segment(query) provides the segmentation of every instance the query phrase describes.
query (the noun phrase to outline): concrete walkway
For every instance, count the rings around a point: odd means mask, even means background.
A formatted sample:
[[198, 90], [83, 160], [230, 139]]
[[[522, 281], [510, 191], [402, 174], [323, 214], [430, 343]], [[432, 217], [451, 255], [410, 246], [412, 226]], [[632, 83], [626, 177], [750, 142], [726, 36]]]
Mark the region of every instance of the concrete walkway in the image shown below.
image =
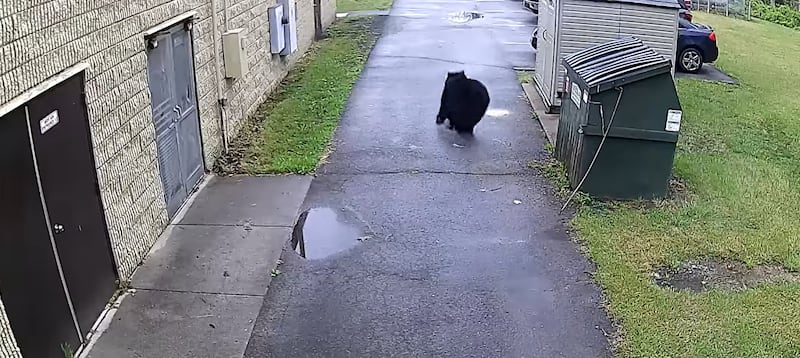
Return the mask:
[[[335, 138], [335, 150], [313, 181], [302, 209], [310, 209], [302, 234], [306, 259], [291, 250], [284, 251], [283, 273], [273, 280], [246, 351], [247, 357], [602, 357], [610, 355], [604, 331], [611, 331], [598, 289], [588, 274], [594, 270], [570, 239], [548, 182], [528, 168], [529, 161], [546, 158], [544, 134], [535, 122], [512, 67], [532, 60], [531, 52], [515, 44], [529, 40], [534, 18], [518, 1], [396, 0], [381, 37], [354, 89]], [[491, 95], [490, 114], [476, 127], [474, 139], [468, 140], [433, 124], [447, 70], [462, 70], [486, 83]], [[476, 10], [484, 16], [461, 24], [447, 21], [451, 13]]]
[[291, 235], [291, 229], [311, 181], [309, 176], [276, 176], [254, 177], [214, 177], [185, 211], [185, 215], [167, 229], [133, 277], [131, 285], [134, 291], [126, 296], [105, 330], [87, 352], [90, 358], [196, 358], [207, 357], [221, 358], [242, 357], [256, 317], [260, 309], [271, 278], [271, 271], [276, 265], [283, 247]]

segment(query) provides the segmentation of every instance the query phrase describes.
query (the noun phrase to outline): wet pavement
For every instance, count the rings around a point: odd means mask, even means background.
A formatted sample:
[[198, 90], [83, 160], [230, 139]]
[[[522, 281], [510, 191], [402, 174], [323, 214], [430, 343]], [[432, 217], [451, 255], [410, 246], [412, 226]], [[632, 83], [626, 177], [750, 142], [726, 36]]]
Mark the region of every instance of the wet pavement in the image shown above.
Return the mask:
[[271, 273], [291, 232], [310, 184], [311, 176], [246, 176], [212, 177], [186, 205], [152, 248], [142, 265], [137, 268], [124, 298], [102, 320], [86, 349], [88, 358], [125, 358], [242, 357], [271, 280]]
[[306, 210], [300, 216], [293, 230], [291, 243], [294, 250], [302, 257], [309, 260], [323, 259], [327, 257], [349, 249], [361, 242], [368, 240], [373, 237], [370, 232], [365, 230], [366, 226], [356, 220], [348, 220], [346, 216], [355, 217], [355, 212], [347, 208], [336, 209], [324, 207], [319, 207]]
[[[279, 275], [272, 281], [244, 356], [248, 357], [610, 357], [605, 332], [611, 332], [598, 288], [588, 274], [594, 270], [571, 240], [548, 182], [528, 168], [528, 162], [545, 158], [545, 136], [532, 116], [513, 68], [534, 60], [532, 50], [507, 43], [527, 40], [536, 18], [517, 1], [450, 1], [396, 0], [381, 37], [352, 93], [334, 140], [334, 151], [313, 180], [303, 207], [306, 212], [294, 229], [293, 242], [283, 252]], [[491, 95], [490, 112], [476, 127], [474, 138], [461, 137], [434, 123], [446, 71], [461, 70], [485, 83]]]
[[709, 64], [705, 64], [698, 73], [695, 74], [679, 72], [680, 71], [676, 72], [676, 78], [687, 78], [706, 81], [712, 82], [716, 82], [733, 85], [738, 84], [736, 80], [724, 72], [713, 65]]

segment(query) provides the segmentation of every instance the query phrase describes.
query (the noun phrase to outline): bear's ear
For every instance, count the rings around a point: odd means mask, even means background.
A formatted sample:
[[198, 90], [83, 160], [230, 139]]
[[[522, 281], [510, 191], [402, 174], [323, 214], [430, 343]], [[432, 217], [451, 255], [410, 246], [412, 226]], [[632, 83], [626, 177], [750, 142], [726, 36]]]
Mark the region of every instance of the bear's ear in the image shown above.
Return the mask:
[[448, 74], [447, 78], [453, 77], [464, 76], [465, 74], [463, 70], [459, 71], [449, 71]]

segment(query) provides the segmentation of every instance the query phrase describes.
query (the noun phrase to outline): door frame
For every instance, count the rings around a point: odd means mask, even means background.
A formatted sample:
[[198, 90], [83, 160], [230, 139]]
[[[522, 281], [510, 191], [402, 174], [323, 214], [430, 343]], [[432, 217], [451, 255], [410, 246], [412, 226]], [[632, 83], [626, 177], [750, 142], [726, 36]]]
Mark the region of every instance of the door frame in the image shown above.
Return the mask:
[[[24, 92], [0, 107], [0, 118], [16, 109], [24, 107], [32, 100], [46, 93], [54, 87], [77, 76], [81, 76], [80, 87], [81, 85], [80, 102], [80, 106], [87, 112], [87, 120], [91, 121], [86, 96], [86, 72], [92, 67], [86, 62], [80, 62], [49, 78], [42, 82], [38, 85]], [[98, 186], [96, 186], [98, 196], [103, 206], [103, 213], [102, 220], [104, 227], [105, 238], [111, 255], [115, 273], [119, 282], [119, 265], [111, 244], [109, 228], [105, 206], [105, 200]], [[93, 149], [90, 158], [92, 164], [95, 168], [95, 178], [99, 178], [99, 173], [97, 169], [96, 155], [94, 152], [94, 134], [89, 125], [89, 145]], [[27, 108], [24, 109], [26, 120], [30, 120]], [[33, 153], [35, 156], [35, 147]]]
[[196, 55], [194, 24], [194, 17], [189, 17], [181, 22], [188, 34], [191, 58], [191, 63], [192, 69], [191, 74], [191, 78], [193, 82], [193, 94], [195, 98], [196, 108], [197, 114], [198, 136], [200, 147], [200, 153], [202, 165], [202, 174], [199, 180], [189, 192], [187, 192], [187, 198], [189, 198], [199, 187], [208, 173], [207, 172], [209, 166], [206, 161], [205, 150], [206, 148], [203, 133], [203, 128], [201, 118], [202, 111], [201, 110], [200, 98], [198, 90]]
[[[38, 192], [52, 252], [64, 295], [80, 346], [72, 347], [74, 352], [79, 352], [84, 348], [93, 329], [102, 318], [103, 314], [97, 316], [91, 327], [81, 327], [77, 315], [72, 299], [56, 244], [46, 198], [43, 189], [41, 174], [37, 157], [37, 149], [34, 144], [29, 105], [32, 101], [46, 94], [54, 88], [67, 81], [77, 80], [80, 87], [80, 92], [78, 96], [79, 105], [86, 115], [85, 121], [91, 121], [90, 113], [87, 102], [86, 79], [87, 70], [92, 67], [87, 63], [81, 62], [69, 67], [57, 74], [45, 80], [0, 106], [0, 119], [16, 110], [22, 110], [26, 122], [28, 142], [30, 146], [31, 153]], [[120, 282], [120, 276], [118, 260], [112, 246], [106, 208], [105, 199], [99, 187], [99, 175], [94, 144], [94, 135], [90, 125], [86, 125], [87, 137], [90, 154], [88, 159], [93, 169], [94, 182], [94, 189], [102, 209], [102, 214], [100, 219], [102, 226], [102, 237], [108, 254], [111, 259], [111, 268], [118, 289]], [[11, 333], [16, 340], [16, 333], [11, 327]], [[83, 330], [88, 332], [85, 336]]]
[[[151, 41], [164, 34], [173, 32], [175, 28], [182, 27], [187, 32], [190, 49], [192, 71], [191, 72], [191, 78], [194, 84], [192, 93], [195, 99], [197, 115], [197, 124], [199, 131], [198, 137], [200, 146], [200, 153], [202, 165], [202, 174], [198, 182], [194, 184], [192, 188], [186, 188], [186, 197], [177, 209], [175, 213], [172, 217], [167, 216], [170, 221], [177, 217], [188, 201], [192, 194], [198, 190], [204, 179], [208, 174], [209, 166], [205, 156], [206, 146], [201, 118], [202, 113], [198, 89], [194, 24], [197, 15], [197, 11], [192, 11], [176, 16], [146, 30], [143, 37], [146, 57], [149, 54]], [[159, 175], [164, 195], [165, 205], [168, 206], [166, 194], [166, 188], [163, 187], [163, 180], [159, 169]], [[158, 152], [156, 152], [156, 161], [158, 164]], [[158, 147], [157, 140], [152, 144]], [[155, 123], [151, 120], [151, 125], [155, 127]], [[148, 80], [148, 91], [151, 85]]]
[[[75, 347], [76, 352], [87, 343], [87, 337], [103, 315], [97, 316], [91, 327], [81, 327], [72, 298], [55, 240], [49, 210], [47, 204], [47, 197], [45, 196], [39, 166], [37, 149], [33, 141], [33, 127], [30, 122], [31, 118], [29, 112], [28, 103], [41, 96], [47, 94], [48, 91], [66, 81], [77, 79], [80, 86], [79, 105], [86, 115], [86, 120], [91, 122], [86, 95], [86, 73], [87, 67], [70, 75], [62, 77], [51, 86], [30, 98], [24, 105], [25, 118], [28, 123], [28, 133], [34, 164], [36, 179], [48, 228], [47, 228], [56, 260], [60, 277], [80, 340], [82, 347]], [[105, 201], [99, 186], [99, 175], [94, 147], [94, 139], [91, 126], [87, 124], [88, 134], [86, 143], [92, 151], [89, 160], [93, 168], [94, 180], [94, 188], [103, 211], [101, 217], [103, 242], [111, 260], [113, 274], [115, 279], [115, 285], [119, 288], [120, 283], [119, 266], [116, 255], [112, 247]], [[85, 336], [83, 331], [89, 332]]]
[[[543, 39], [549, 50], [547, 56], [545, 56], [548, 62], [544, 63], [550, 65], [550, 69], [545, 72], [547, 89], [548, 101], [549, 104], [551, 96], [558, 90], [556, 89], [560, 65], [557, 60], [558, 58], [558, 38], [560, 34], [558, 32], [558, 0], [547, 0], [547, 23], [545, 26], [545, 33], [543, 33]], [[548, 42], [547, 37], [548, 33], [552, 40]]]
[[187, 195], [191, 195], [198, 187], [207, 173], [209, 167], [206, 161], [205, 150], [206, 148], [202, 129], [200, 97], [198, 91], [196, 53], [194, 23], [195, 17], [188, 17], [174, 25], [182, 24], [188, 35], [191, 57], [191, 63], [192, 69], [191, 74], [191, 78], [194, 84], [193, 89], [193, 94], [195, 98], [199, 133], [198, 138], [199, 138], [201, 159], [203, 167], [203, 174], [198, 182]]
[[[116, 282], [119, 287], [120, 282], [119, 267], [116, 255], [111, 244], [111, 240], [108, 221], [107, 218], [107, 212], [102, 192], [99, 187], [99, 175], [96, 158], [94, 150], [94, 135], [91, 129], [91, 125], [88, 126], [89, 133], [88, 140], [88, 144], [92, 150], [92, 154], [90, 157], [91, 164], [95, 168], [94, 172], [96, 185], [95, 188], [103, 210], [102, 220], [104, 237], [107, 244], [107, 248], [112, 259], [113, 268], [116, 278]], [[81, 86], [80, 105], [87, 115], [87, 121], [91, 121], [89, 109], [87, 103], [86, 92], [86, 71], [82, 71], [77, 75], [81, 75], [80, 88]]]
[[322, 39], [324, 35], [322, 23], [322, 19], [321, 0], [313, 0], [314, 12], [315, 37], [316, 40]]

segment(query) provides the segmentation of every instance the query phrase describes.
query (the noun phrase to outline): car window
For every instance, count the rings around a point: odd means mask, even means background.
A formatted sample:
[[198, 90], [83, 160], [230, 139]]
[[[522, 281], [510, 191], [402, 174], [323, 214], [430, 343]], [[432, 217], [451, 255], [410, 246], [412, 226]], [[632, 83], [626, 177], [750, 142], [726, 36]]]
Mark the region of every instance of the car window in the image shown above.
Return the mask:
[[688, 29], [695, 29], [698, 27], [684, 18], [679, 17], [679, 28]]

